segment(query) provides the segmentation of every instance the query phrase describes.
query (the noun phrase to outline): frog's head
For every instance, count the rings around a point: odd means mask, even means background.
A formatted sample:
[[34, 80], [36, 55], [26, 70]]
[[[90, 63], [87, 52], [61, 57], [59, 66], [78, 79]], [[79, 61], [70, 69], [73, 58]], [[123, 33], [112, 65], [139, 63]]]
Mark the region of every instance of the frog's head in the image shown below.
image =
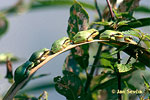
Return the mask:
[[57, 53], [58, 52], [65, 48], [69, 45], [71, 44], [71, 42], [69, 38], [70, 37], [65, 37], [61, 38], [55, 41], [52, 45], [51, 50], [51, 54]]
[[[138, 43], [134, 41], [136, 39], [132, 39], [134, 38], [130, 36], [125, 36], [124, 39], [124, 41], [129, 43], [137, 45], [136, 44]], [[136, 41], [137, 41], [138, 40], [136, 40]]]
[[94, 37], [96, 37], [99, 33], [99, 31], [95, 29], [91, 29], [87, 31], [89, 31], [89, 33], [91, 33], [88, 37], [88, 41], [92, 41]]
[[81, 43], [90, 41], [94, 40], [92, 39], [99, 34], [98, 30], [94, 29], [88, 29], [90, 30], [82, 31], [78, 32], [73, 38], [73, 43]]

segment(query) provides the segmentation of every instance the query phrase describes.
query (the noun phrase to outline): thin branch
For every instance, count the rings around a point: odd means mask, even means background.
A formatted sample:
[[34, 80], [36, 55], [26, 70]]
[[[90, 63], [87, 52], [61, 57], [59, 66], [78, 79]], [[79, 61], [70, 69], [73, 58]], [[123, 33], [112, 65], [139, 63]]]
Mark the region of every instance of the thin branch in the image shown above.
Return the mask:
[[95, 6], [99, 16], [99, 20], [101, 21], [102, 20], [102, 16], [99, 6], [98, 8], [97, 0], [94, 0]]
[[111, 5], [109, 0], [105, 0], [107, 1], [108, 8], [109, 6], [110, 13], [112, 20], [115, 20], [115, 18]]
[[[117, 79], [118, 77], [117, 81], [118, 79], [118, 89], [120, 92], [121, 88], [121, 76], [119, 72], [118, 68], [116, 68], [117, 72], [116, 75], [117, 73]], [[117, 53], [118, 64], [120, 64], [121, 63], [120, 52]], [[121, 95], [121, 93], [119, 93], [118, 96], [118, 100], [122, 100]]]
[[99, 47], [97, 52], [96, 57], [93, 63], [91, 71], [90, 72], [88, 76], [87, 74], [87, 80], [85, 86], [85, 91], [87, 91], [88, 90], [91, 83], [91, 81], [93, 77], [94, 72], [97, 64], [98, 64], [99, 58], [100, 52], [101, 54], [102, 44], [99, 44]]

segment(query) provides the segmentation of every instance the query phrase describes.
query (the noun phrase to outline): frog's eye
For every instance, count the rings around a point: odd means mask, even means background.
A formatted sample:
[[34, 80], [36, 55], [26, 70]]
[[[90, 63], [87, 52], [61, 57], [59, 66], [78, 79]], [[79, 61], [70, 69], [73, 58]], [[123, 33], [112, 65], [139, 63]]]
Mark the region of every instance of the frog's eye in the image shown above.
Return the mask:
[[116, 33], [116, 35], [121, 35], [121, 33]]
[[98, 31], [94, 31], [93, 34], [97, 32]]
[[134, 39], [130, 36], [128, 38], [130, 39]]

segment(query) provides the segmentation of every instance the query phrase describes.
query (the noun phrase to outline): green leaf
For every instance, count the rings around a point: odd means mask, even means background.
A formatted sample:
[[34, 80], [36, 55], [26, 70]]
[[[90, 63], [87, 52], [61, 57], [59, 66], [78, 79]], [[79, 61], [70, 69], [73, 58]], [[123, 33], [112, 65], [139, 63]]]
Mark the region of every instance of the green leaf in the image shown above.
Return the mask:
[[89, 17], [88, 14], [79, 2], [75, 2], [70, 9], [70, 15], [68, 23], [68, 27], [67, 31], [68, 35], [72, 41], [74, 35], [78, 32], [83, 30], [87, 30], [89, 21]]
[[66, 100], [84, 100], [84, 90], [82, 82], [78, 76], [71, 72], [65, 71], [63, 71], [64, 76], [63, 77], [59, 76], [55, 77], [54, 80], [55, 84], [55, 88], [57, 92], [63, 95], [68, 99]]
[[113, 24], [113, 22], [109, 22], [106, 21], [102, 22], [94, 22], [91, 24], [96, 24], [105, 26], [109, 26], [109, 25]]
[[122, 21], [126, 20], [130, 20], [134, 19], [135, 21], [135, 19], [130, 12], [117, 12], [117, 11], [113, 9], [113, 11], [114, 13], [118, 20], [119, 18], [120, 20], [125, 19]]
[[114, 55], [121, 51], [122, 51], [128, 47], [130, 45], [126, 44], [128, 45], [124, 45], [123, 47], [119, 48], [111, 53], [110, 56]]
[[134, 67], [138, 69], [145, 70], [146, 68], [146, 66], [142, 63], [140, 62], [136, 62], [132, 64], [133, 66]]
[[91, 82], [91, 86], [92, 88], [96, 86], [97, 85], [98, 85], [104, 81], [106, 81], [109, 75], [111, 75], [111, 71], [106, 71], [108, 72], [101, 73], [100, 75], [94, 76]]
[[143, 18], [131, 21], [127, 23], [129, 25], [124, 25], [119, 27], [118, 29], [122, 31], [129, 30], [132, 28], [136, 28], [140, 27], [149, 26], [150, 24], [150, 17], [146, 18]]
[[132, 65], [130, 64], [117, 64], [117, 67], [120, 73], [123, 72], [127, 72], [131, 70], [132, 69]]
[[144, 83], [148, 90], [150, 88], [149, 84], [145, 77], [143, 75], [142, 77], [144, 81]]
[[[38, 8], [41, 7], [39, 8], [46, 6], [44, 7], [56, 6], [54, 7], [59, 6], [63, 6], [72, 5], [74, 3], [73, 0], [37, 0], [33, 2], [32, 7], [33, 8]], [[94, 10], [95, 9], [94, 5], [90, 4], [92, 3], [80, 2], [85, 8], [88, 8]], [[40, 4], [39, 5], [39, 3], [40, 3]]]
[[[68, 27], [67, 31], [68, 35], [72, 41], [74, 35], [78, 32], [82, 30], [87, 30], [88, 28], [89, 21], [89, 17], [88, 14], [79, 2], [75, 1], [73, 5], [71, 6], [70, 11], [70, 15], [68, 23]], [[84, 69], [86, 69], [88, 66], [89, 53], [88, 55], [89, 44], [85, 44], [87, 45], [82, 45], [82, 46], [71, 49], [71, 52], [74, 58], [80, 66]]]
[[150, 13], [150, 8], [143, 6], [141, 6], [137, 8], [136, 7], [135, 11], [138, 12]]
[[124, 31], [123, 33], [126, 35], [131, 35], [136, 37], [141, 38], [140, 32], [138, 32], [133, 29], [133, 30]]
[[0, 14], [0, 37], [4, 35], [6, 32], [8, 28], [8, 21], [5, 16], [1, 16]]
[[126, 20], [118, 22], [117, 26], [118, 24], [118, 26], [129, 25], [127, 23], [130, 21], [124, 21]]
[[82, 70], [79, 65], [78, 65], [76, 60], [75, 60], [71, 54], [69, 54], [66, 58], [63, 66], [63, 70], [66, 70], [74, 72], [77, 76], [78, 74], [79, 76], [80, 72], [82, 72]]
[[112, 63], [113, 64], [118, 60], [116, 59], [109, 54], [111, 53], [106, 52], [102, 52], [100, 59], [101, 64], [100, 62], [101, 65], [99, 66], [102, 66], [109, 67], [107, 66], [112, 67]]
[[9, 60], [10, 58], [10, 61], [17, 61], [19, 59], [11, 53], [0, 53], [0, 63], [6, 63], [8, 57]]
[[124, 43], [126, 42], [112, 41], [107, 41], [109, 42], [105, 41], [107, 42], [102, 42], [105, 43], [117, 48], [120, 48], [128, 44], [129, 46], [123, 50], [125, 52], [129, 55], [138, 60], [144, 64], [148, 67], [150, 67], [150, 52], [149, 52], [144, 48], [140, 46], [132, 44]]

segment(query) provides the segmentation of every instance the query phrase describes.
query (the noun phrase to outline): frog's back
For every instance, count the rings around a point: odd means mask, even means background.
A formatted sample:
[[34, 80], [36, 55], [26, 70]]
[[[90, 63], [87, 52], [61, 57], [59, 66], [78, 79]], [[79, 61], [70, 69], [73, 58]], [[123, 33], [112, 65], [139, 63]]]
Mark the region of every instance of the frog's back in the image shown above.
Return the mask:
[[25, 73], [26, 75], [27, 70], [26, 70], [28, 66], [26, 65], [30, 63], [31, 62], [27, 62], [25, 63], [20, 66], [15, 70], [15, 74], [14, 79], [16, 83], [17, 83], [24, 79], [26, 77]]
[[35, 61], [40, 57], [41, 57], [43, 53], [46, 48], [39, 50], [33, 53], [29, 59], [29, 61], [35, 62], [33, 61]]

